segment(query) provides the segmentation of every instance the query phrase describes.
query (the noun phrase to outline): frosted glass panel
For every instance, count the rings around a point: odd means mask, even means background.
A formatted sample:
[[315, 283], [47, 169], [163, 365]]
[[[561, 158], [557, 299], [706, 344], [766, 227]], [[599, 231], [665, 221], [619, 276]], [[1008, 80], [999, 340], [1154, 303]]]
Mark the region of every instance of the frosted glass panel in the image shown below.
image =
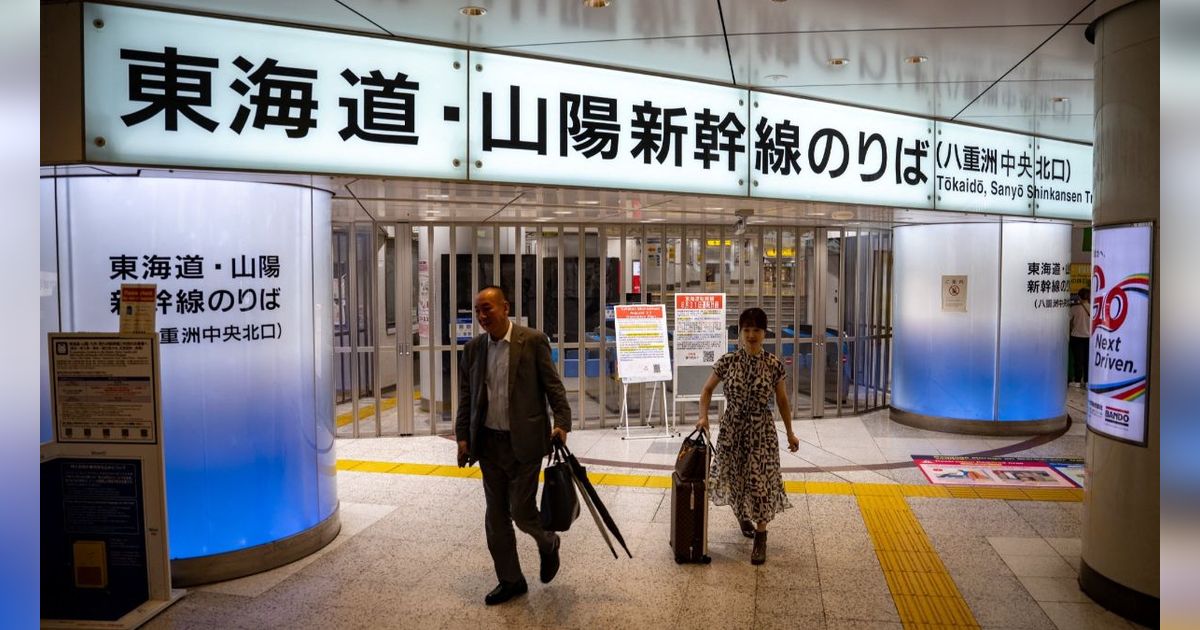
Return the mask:
[[998, 420], [1038, 420], [1054, 418], [1063, 415], [1066, 398], [1066, 362], [1069, 310], [1070, 225], [1029, 223], [1004, 224], [1000, 348], [1001, 369], [998, 393]]
[[330, 193], [292, 186], [212, 180], [136, 178], [77, 178], [64, 180], [58, 200], [59, 259], [63, 290], [63, 329], [69, 331], [116, 331], [118, 321], [110, 297], [123, 282], [152, 282], [158, 285], [166, 478], [171, 557], [187, 558], [233, 551], [278, 540], [315, 526], [336, 508], [331, 431], [329, 289]]
[[[894, 230], [894, 322], [893, 405], [905, 411], [932, 416], [976, 420], [993, 420], [996, 325], [998, 310], [997, 294], [1000, 226], [996, 224], [959, 224], [953, 225], [903, 226]], [[967, 276], [966, 312], [942, 311], [942, 280], [943, 275]]]

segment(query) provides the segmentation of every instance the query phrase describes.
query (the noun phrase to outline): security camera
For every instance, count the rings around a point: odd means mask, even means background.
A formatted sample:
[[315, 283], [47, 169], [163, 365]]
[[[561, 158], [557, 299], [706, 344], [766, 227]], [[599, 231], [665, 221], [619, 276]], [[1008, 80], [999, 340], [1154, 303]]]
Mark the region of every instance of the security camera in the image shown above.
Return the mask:
[[747, 223], [747, 218], [753, 215], [753, 209], [749, 208], [736, 209], [735, 214], [737, 217], [734, 224], [734, 231], [735, 235], [740, 236], [744, 234]]

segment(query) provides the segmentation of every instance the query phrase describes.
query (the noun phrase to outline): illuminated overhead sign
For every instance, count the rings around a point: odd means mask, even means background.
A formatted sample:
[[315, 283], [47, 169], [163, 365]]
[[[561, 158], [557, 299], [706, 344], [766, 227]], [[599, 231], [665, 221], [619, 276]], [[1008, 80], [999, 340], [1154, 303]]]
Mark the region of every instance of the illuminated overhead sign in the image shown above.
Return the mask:
[[746, 90], [682, 80], [489, 53], [471, 53], [470, 126], [471, 179], [507, 182], [532, 182], [560, 185], [652, 189], [711, 194], [745, 195], [748, 144]]
[[89, 162], [475, 180], [495, 182], [647, 190], [1007, 214], [1086, 220], [1092, 215], [1091, 146], [714, 84], [539, 59], [288, 27], [87, 3], [83, 6], [85, 156]]
[[751, 115], [754, 143], [751, 196], [759, 197], [932, 208], [933, 150], [933, 124], [925, 119], [752, 91], [749, 96], [754, 104]]
[[112, 6], [88, 4], [84, 6], [85, 119], [86, 157], [90, 161], [164, 165], [449, 178], [465, 178], [466, 88], [466, 51], [404, 42]]

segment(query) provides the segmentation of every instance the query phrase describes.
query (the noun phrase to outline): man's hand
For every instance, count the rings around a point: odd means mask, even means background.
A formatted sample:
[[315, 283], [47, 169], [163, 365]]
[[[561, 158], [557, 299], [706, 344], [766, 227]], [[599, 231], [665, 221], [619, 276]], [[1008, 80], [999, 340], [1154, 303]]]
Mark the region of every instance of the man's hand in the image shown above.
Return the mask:
[[467, 441], [458, 441], [457, 463], [459, 468], [462, 468], [470, 465], [469, 456], [469, 447]]
[[560, 427], [554, 427], [551, 434], [551, 438], [552, 440], [556, 438], [561, 442], [561, 444], [565, 445], [567, 441], [567, 432]]

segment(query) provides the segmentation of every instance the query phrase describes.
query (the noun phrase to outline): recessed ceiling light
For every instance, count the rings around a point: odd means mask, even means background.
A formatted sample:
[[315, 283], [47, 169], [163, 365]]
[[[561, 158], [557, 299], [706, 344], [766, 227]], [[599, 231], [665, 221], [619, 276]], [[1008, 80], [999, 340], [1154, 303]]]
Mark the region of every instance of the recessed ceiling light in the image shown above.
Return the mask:
[[559, 215], [569, 215], [574, 214], [574, 211], [568, 210], [555, 210], [552, 214]]
[[766, 79], [774, 82], [778, 82], [782, 80], [787, 78], [787, 75], [783, 74], [770, 74], [763, 77]]
[[1070, 101], [1069, 97], [1063, 96], [1055, 96], [1050, 99], [1054, 103], [1064, 103]]
[[486, 14], [486, 8], [479, 6], [465, 6], [459, 9], [461, 14], [471, 17], [478, 17]]
[[425, 194], [424, 197], [426, 199], [448, 199], [450, 195], [446, 194]]
[[808, 216], [824, 216], [827, 214], [823, 211], [817, 211], [811, 210], [806, 212], [807, 217]]
[[597, 200], [578, 200], [574, 202], [578, 205], [598, 205], [600, 202]]
[[828, 59], [827, 63], [832, 66], [842, 66], [846, 65], [851, 61], [845, 57], [833, 57]]
[[550, 221], [551, 219], [547, 217], [540, 217], [533, 220], [536, 222], [542, 223]]
[[702, 208], [707, 211], [717, 211], [724, 210], [724, 207], [714, 206], [710, 206]]
[[584, 0], [583, 4], [589, 8], [602, 8], [610, 6], [610, 0]]
[[912, 64], [914, 65], [924, 63], [928, 61], [928, 57], [921, 55], [912, 55], [904, 59], [905, 63]]
[[648, 218], [643, 221], [647, 222], [661, 222], [665, 221], [665, 219], [660, 217], [651, 217], [653, 218]]

